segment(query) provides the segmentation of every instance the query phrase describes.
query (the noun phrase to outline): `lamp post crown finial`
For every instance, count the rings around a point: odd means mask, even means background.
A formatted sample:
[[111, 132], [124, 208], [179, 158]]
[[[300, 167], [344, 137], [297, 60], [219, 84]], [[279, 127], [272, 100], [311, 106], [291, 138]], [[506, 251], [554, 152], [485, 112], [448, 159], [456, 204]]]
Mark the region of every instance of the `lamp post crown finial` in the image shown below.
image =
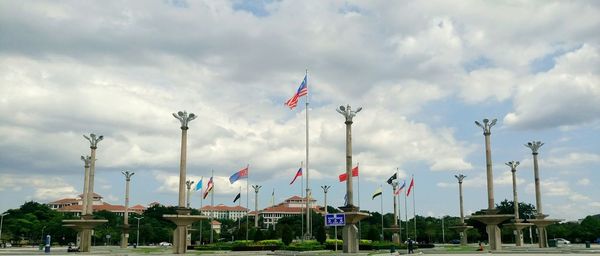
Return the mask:
[[84, 135], [82, 136], [90, 142], [90, 148], [95, 149], [97, 148], [97, 145], [99, 141], [103, 140], [103, 135], [98, 136], [93, 133], [92, 133], [88, 136]]
[[188, 127], [189, 122], [197, 118], [197, 116], [193, 113], [189, 113], [188, 115], [187, 111], [183, 110], [185, 111], [179, 111], [176, 113], [171, 114], [177, 119], [180, 121], [182, 130], [183, 129], [187, 129]]
[[457, 177], [458, 182], [461, 183], [463, 182], [464, 178], [466, 178], [466, 175], [460, 174], [458, 175], [454, 175], [456, 179]]
[[544, 143], [540, 141], [533, 141], [528, 143], [524, 145], [532, 150], [532, 154], [538, 154], [538, 151], [540, 147], [544, 145]]
[[511, 167], [511, 171], [515, 172], [517, 167], [520, 163], [519, 161], [510, 161], [504, 164], [508, 165], [507, 166]]
[[491, 134], [491, 127], [492, 127], [497, 123], [497, 119], [490, 120], [486, 118], [482, 120], [483, 124], [477, 121], [475, 121], [475, 124], [483, 129], [484, 135], [488, 135]]

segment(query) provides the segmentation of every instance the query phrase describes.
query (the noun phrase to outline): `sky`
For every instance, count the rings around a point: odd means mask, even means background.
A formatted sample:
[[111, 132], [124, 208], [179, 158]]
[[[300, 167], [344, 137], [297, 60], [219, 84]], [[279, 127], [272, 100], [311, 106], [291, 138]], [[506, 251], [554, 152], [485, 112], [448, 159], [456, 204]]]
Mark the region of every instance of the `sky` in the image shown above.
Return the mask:
[[[29, 201], [48, 202], [82, 193], [84, 165], [79, 157], [90, 154], [89, 144], [81, 135], [93, 133], [104, 136], [97, 149], [95, 189], [110, 204], [124, 204], [125, 179], [121, 171], [132, 170], [130, 203], [146, 205], [155, 201], [168, 205], [177, 205], [181, 128], [172, 113], [185, 110], [199, 116], [189, 123], [187, 151], [188, 180], [215, 177], [215, 203], [230, 204], [240, 188], [245, 199], [246, 182], [263, 186], [259, 194], [259, 208], [270, 206], [273, 190], [276, 203], [301, 192], [300, 182], [288, 185], [305, 157], [305, 96], [296, 108], [291, 110], [282, 104], [294, 94], [307, 71], [309, 94], [309, 184], [320, 205], [323, 201], [322, 185], [330, 185], [327, 202], [335, 207], [344, 205], [345, 184], [336, 179], [345, 169], [345, 119], [335, 111], [341, 105], [363, 108], [352, 123], [353, 161], [360, 169], [360, 207], [365, 210], [380, 211], [380, 201], [370, 198], [379, 185], [383, 186], [384, 213], [392, 211], [391, 187], [384, 182], [397, 170], [401, 181], [414, 177], [414, 210], [409, 197], [409, 212], [428, 216], [459, 215], [458, 184], [453, 175], [464, 174], [464, 207], [467, 214], [487, 207], [484, 135], [474, 121], [498, 118], [491, 135], [495, 203], [512, 198], [512, 180], [507, 161], [520, 161], [517, 171], [518, 200], [535, 205], [532, 151], [523, 145], [531, 141], [544, 141], [539, 157], [543, 212], [553, 218], [575, 220], [600, 212], [600, 135], [600, 2], [594, 1], [207, 1], [161, 0], [153, 1], [0, 1], [0, 213]], [[249, 164], [249, 179], [230, 184], [227, 177]], [[200, 192], [192, 192], [191, 207], [200, 207], [201, 199]], [[253, 193], [248, 203], [254, 205]]]

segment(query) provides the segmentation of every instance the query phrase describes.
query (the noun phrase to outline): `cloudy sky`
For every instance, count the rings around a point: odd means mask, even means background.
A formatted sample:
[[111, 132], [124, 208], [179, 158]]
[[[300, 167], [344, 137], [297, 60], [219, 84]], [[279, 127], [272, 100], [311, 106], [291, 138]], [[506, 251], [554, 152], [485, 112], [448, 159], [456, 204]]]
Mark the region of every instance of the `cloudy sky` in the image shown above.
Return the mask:
[[[328, 199], [334, 206], [342, 206], [346, 186], [336, 180], [345, 167], [345, 130], [342, 116], [334, 110], [340, 105], [363, 106], [353, 125], [354, 163], [360, 163], [361, 208], [379, 212], [379, 202], [369, 198], [378, 185], [384, 185], [385, 210], [391, 211], [391, 188], [383, 182], [398, 169], [402, 179], [415, 177], [416, 213], [420, 215], [458, 215], [458, 189], [455, 174], [464, 173], [465, 210], [470, 213], [486, 207], [484, 137], [473, 121], [496, 117], [499, 123], [491, 129], [496, 202], [512, 197], [510, 170], [504, 163], [513, 160], [522, 162], [517, 171], [519, 200], [535, 204], [531, 150], [522, 145], [536, 139], [544, 142], [539, 155], [544, 212], [558, 218], [572, 220], [599, 213], [600, 111], [600, 4], [596, 1], [208, 1], [161, 0], [155, 1], [1, 1], [0, 9], [0, 211], [16, 207], [29, 200], [47, 202], [82, 193], [83, 165], [80, 156], [89, 154], [89, 144], [81, 135], [92, 133], [104, 135], [97, 152], [96, 190], [108, 203], [123, 204], [125, 182], [121, 170], [133, 170], [131, 202], [145, 205], [156, 200], [167, 205], [176, 205], [181, 131], [172, 113], [183, 109], [200, 116], [190, 123], [188, 142], [188, 178], [208, 177], [214, 169], [216, 184], [215, 203], [229, 204], [245, 181], [229, 185], [226, 178], [249, 163], [251, 184], [262, 184], [259, 206], [268, 206], [273, 188], [277, 202], [300, 192], [299, 183], [288, 185], [305, 154], [305, 97], [294, 111], [282, 105], [294, 93], [308, 68], [310, 99], [310, 182], [315, 198], [322, 202], [321, 185], [332, 185]], [[200, 193], [192, 194], [192, 206], [200, 206]]]

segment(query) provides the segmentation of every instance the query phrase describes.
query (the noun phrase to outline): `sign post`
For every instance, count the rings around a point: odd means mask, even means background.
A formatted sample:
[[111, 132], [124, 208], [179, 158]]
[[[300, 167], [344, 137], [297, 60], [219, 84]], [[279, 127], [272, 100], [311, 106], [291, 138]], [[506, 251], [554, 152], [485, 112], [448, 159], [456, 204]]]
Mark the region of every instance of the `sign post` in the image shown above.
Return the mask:
[[326, 226], [334, 226], [335, 246], [335, 251], [337, 251], [337, 226], [345, 226], [346, 223], [345, 214], [341, 213], [337, 214], [326, 214], [325, 216], [325, 220]]

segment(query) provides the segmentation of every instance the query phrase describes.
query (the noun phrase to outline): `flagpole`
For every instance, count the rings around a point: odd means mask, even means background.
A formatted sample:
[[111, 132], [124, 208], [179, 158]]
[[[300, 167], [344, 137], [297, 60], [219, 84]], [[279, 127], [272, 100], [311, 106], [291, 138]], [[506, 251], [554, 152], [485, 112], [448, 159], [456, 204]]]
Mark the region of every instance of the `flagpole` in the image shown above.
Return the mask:
[[[304, 241], [304, 209], [305, 208], [301, 207], [301, 241]], [[304, 175], [302, 175], [301, 180], [301, 189], [300, 187], [301, 194], [301, 198], [304, 199], [304, 179]], [[303, 166], [303, 161], [301, 161], [301, 169]]]
[[380, 189], [382, 192], [380, 200], [381, 202], [381, 241], [385, 240], [384, 239], [384, 223], [383, 202], [383, 192], [382, 187], [380, 184]]
[[306, 106], [305, 110], [306, 114], [306, 163], [307, 161], [306, 170], [306, 198], [307, 196], [306, 207], [307, 211], [306, 215], [307, 229], [307, 234], [309, 238], [310, 236], [310, 208], [309, 189], [310, 191], [309, 182], [309, 101], [308, 78], [308, 71], [306, 68], [305, 78], [306, 76], [306, 85], [307, 89], [306, 102]]
[[[241, 229], [241, 220], [242, 216], [241, 215], [238, 219], [238, 232], [239, 234], [239, 230]], [[240, 197], [238, 200], [238, 205], [241, 209], [241, 199]], [[241, 185], [239, 188], [239, 194], [241, 198], [241, 187]]]
[[[399, 230], [400, 240], [402, 240], [402, 229], [401, 206], [400, 195], [398, 195], [397, 199], [393, 199], [396, 200], [397, 200], [398, 208], [398, 216]], [[398, 177], [399, 168], [397, 168], [396, 176]], [[397, 191], [394, 191], [394, 195], [395, 193]]]
[[[200, 214], [203, 215], [205, 215], [202, 213], [203, 203], [203, 196], [202, 189], [201, 187], [201, 191], [200, 195], [201, 199], [200, 206]], [[202, 245], [202, 218], [200, 221], [200, 233], [199, 235], [200, 245]], [[204, 186], [203, 181], [203, 177], [201, 178], [202, 184], [202, 186]]]
[[[215, 188], [214, 177], [214, 170], [211, 170], [211, 179], [213, 179], [212, 186], [212, 188], [210, 192], [211, 194], [211, 207], [213, 210], [213, 214], [214, 212], [214, 192]], [[210, 242], [212, 245], [213, 241], [213, 218], [212, 216], [214, 215], [211, 215], [210, 230], [211, 231], [210, 236]]]
[[407, 204], [407, 197], [408, 197], [407, 193], [408, 189], [403, 190], [405, 191], [404, 201], [405, 207], [405, 221], [407, 225], [406, 232], [406, 240], [408, 241], [409, 236], [408, 225], [408, 219], [407, 215], [408, 211]]
[[[248, 216], [249, 214], [248, 209], [249, 211], [249, 170], [247, 170], [247, 182], [246, 186], [247, 198], [246, 213], [247, 211], [246, 218], [246, 240], [248, 240], [248, 239], [249, 229], [248, 231], [249, 225], [248, 227], [249, 220]], [[247, 169], [249, 168], [249, 164], [247, 164]]]
[[[358, 173], [357, 178], [357, 182], [358, 190], [357, 188], [358, 200], [358, 206], [360, 210], [360, 173]], [[358, 238], [360, 242], [361, 236], [361, 222], [359, 219], [358, 224]], [[359, 164], [357, 161], [357, 168], [359, 171]], [[350, 178], [352, 178], [351, 176]]]
[[[417, 241], [417, 230], [416, 217], [415, 200], [415, 192], [413, 191], [413, 213], [414, 225], [414, 229], [415, 241]], [[415, 190], [414, 181], [414, 175], [410, 175], [412, 176], [411, 182], [413, 185], [412, 190], [410, 191]]]

